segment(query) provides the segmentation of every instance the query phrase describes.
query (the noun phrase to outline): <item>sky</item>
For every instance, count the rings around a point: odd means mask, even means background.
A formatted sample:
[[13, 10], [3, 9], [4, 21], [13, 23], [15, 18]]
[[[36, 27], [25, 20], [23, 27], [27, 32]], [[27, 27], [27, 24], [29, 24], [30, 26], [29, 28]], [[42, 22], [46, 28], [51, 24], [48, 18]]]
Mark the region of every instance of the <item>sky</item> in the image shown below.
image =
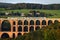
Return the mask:
[[15, 3], [13, 4], [18, 3], [32, 3], [43, 4], [60, 4], [60, 0], [0, 0], [0, 2], [9, 3]]

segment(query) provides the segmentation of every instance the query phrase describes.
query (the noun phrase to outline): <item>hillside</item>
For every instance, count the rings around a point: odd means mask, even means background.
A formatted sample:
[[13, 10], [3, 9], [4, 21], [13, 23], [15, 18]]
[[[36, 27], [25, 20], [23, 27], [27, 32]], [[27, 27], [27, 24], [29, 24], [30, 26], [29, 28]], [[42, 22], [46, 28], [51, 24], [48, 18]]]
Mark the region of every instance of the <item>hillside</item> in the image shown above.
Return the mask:
[[0, 3], [0, 8], [8, 8], [10, 4], [11, 5], [13, 4], [10, 3]]
[[60, 8], [60, 4], [50, 4], [46, 5], [42, 4], [38, 4], [28, 3], [19, 3], [15, 4], [7, 3], [0, 3], [0, 8], [13, 9], [49, 9], [49, 10], [53, 9], [56, 10], [54, 9], [59, 10]]

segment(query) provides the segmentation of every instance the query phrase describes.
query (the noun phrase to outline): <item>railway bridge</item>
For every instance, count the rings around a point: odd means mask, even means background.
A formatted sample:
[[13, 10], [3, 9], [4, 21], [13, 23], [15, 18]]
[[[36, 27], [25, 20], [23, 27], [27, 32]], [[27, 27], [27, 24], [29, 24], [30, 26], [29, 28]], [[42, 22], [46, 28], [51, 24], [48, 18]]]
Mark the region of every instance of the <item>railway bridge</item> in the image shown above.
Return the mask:
[[51, 23], [58, 22], [56, 21], [60, 22], [60, 18], [51, 18], [39, 17], [20, 17], [18, 18], [0, 18], [0, 38], [5, 38], [3, 37], [9, 38], [7, 37], [11, 38], [15, 38], [19, 36], [20, 35], [25, 35], [23, 34], [27, 33], [38, 30], [41, 28], [45, 27], [51, 24]]

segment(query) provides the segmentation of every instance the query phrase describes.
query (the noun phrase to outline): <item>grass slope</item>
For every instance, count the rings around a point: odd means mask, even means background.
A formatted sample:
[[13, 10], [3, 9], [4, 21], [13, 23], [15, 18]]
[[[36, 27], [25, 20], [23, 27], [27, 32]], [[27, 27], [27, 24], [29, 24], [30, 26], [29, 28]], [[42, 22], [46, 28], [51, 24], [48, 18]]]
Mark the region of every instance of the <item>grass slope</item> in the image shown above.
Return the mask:
[[55, 18], [60, 18], [60, 10], [46, 10], [34, 9], [22, 9], [18, 10], [5, 10], [1, 12], [13, 12], [11, 11], [16, 12], [25, 13], [26, 14], [30, 12], [28, 11], [34, 10], [42, 12], [45, 12], [47, 14], [53, 14], [55, 16], [50, 16], [52, 19], [52, 17]]

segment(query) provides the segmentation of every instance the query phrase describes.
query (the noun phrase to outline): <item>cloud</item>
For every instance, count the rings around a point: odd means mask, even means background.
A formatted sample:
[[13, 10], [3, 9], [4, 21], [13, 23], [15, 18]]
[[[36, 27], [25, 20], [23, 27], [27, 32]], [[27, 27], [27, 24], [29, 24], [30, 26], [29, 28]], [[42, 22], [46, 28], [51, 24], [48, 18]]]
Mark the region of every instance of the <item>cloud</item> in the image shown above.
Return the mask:
[[60, 0], [0, 0], [0, 2], [12, 3], [35, 3], [46, 4], [58, 3], [60, 3]]

